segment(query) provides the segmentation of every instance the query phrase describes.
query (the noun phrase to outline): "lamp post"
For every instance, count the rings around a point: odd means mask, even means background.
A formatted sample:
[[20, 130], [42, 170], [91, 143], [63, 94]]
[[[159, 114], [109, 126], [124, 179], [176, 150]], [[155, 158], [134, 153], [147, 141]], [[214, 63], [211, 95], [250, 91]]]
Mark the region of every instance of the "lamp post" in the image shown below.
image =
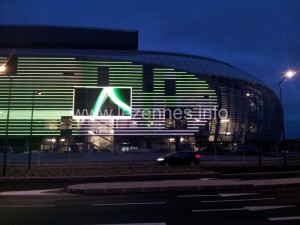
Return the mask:
[[[296, 73], [295, 71], [288, 70], [290, 71], [286, 72], [282, 79], [280, 80], [279, 85], [279, 90], [280, 104], [282, 111], [281, 123], [282, 133], [282, 137], [283, 145], [284, 147], [285, 137], [284, 118], [283, 102], [282, 99], [282, 90], [283, 82], [287, 80], [288, 78], [292, 78]], [[287, 158], [285, 146], [283, 150], [284, 156], [284, 166], [286, 169], [287, 163]]]
[[33, 114], [35, 99], [35, 95], [40, 95], [43, 93], [39, 91], [33, 91], [32, 94], [31, 116], [30, 131], [30, 143], [29, 147], [28, 164], [28, 170], [32, 169], [31, 168], [32, 151], [33, 139], [32, 141], [33, 125]]
[[[8, 147], [8, 139], [9, 121], [10, 108], [11, 98], [11, 78], [9, 74], [7, 74], [7, 75], [9, 79], [9, 88], [8, 105], [7, 110], [6, 127], [6, 131], [5, 146], [3, 160], [3, 167], [2, 176], [6, 176], [7, 161]], [[6, 65], [2, 65], [1, 67], [0, 65], [0, 72], [3, 73], [7, 71]]]

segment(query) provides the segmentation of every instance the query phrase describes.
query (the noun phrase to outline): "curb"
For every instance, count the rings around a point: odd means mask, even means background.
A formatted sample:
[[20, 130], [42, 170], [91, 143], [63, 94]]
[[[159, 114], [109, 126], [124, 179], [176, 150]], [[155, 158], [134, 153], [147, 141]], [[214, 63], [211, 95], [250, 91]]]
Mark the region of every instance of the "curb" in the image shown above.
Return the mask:
[[124, 181], [135, 181], [140, 180], [138, 181], [160, 180], [185, 179], [185, 180], [189, 179], [206, 178], [219, 178], [223, 177], [221, 173], [201, 173], [199, 174], [154, 174], [136, 175], [132, 175], [110, 176], [101, 176], [97, 177], [93, 176], [91, 177], [87, 176], [79, 177], [39, 177], [17, 178], [0, 178], [0, 183], [8, 183], [29, 182], [27, 183], [34, 182], [65, 182], [63, 181], [70, 182], [109, 182], [113, 181], [117, 182]]
[[39, 177], [17, 178], [0, 178], [0, 183], [16, 183], [20, 182], [24, 183], [37, 182], [108, 182], [135, 181], [164, 180], [185, 179], [183, 180], [192, 179], [210, 178], [239, 179], [243, 179], [256, 178], [254, 179], [272, 178], [295, 177], [300, 176], [300, 171], [288, 171], [286, 172], [276, 172], [254, 173], [241, 173], [229, 174], [215, 173], [181, 174], [155, 174], [133, 175], [109, 176], [93, 176], [71, 177]]
[[153, 180], [161, 180], [165, 179], [169, 180], [176, 179], [188, 179], [211, 178], [217, 178], [232, 179], [239, 178], [237, 179], [254, 178], [258, 179], [267, 178], [272, 178], [295, 177], [300, 176], [300, 171], [288, 171], [286, 172], [273, 172], [251, 173], [243, 173], [227, 174], [217, 173], [219, 172], [213, 173], [208, 173], [176, 174], [155, 174], [133, 175], [107, 176], [90, 176], [68, 177], [38, 177], [16, 178], [0, 178], [0, 183], [14, 183], [23, 182], [27, 183], [34, 182], [65, 182], [63, 181], [70, 182], [95, 182], [126, 181], [134, 181], [138, 180], [142, 181]]
[[226, 174], [222, 174], [221, 177], [226, 179], [241, 178], [239, 179], [248, 178], [276, 178], [291, 177], [295, 177], [300, 176], [300, 171], [286, 171], [282, 172], [272, 172], [248, 173], [240, 173]]
[[131, 187], [127, 187], [97, 188], [80, 188], [75, 185], [70, 186], [66, 188], [67, 193], [78, 194], [94, 195], [109, 194], [113, 194], [136, 193], [140, 193], [163, 192], [172, 192], [195, 191], [223, 191], [238, 190], [261, 189], [279, 188], [284, 187], [299, 187], [300, 183], [275, 184], [257, 185], [249, 183], [247, 184], [229, 184], [221, 185], [191, 185], [183, 186], [179, 185], [167, 186], [161, 186]]
[[83, 184], [72, 185], [66, 188], [67, 192], [75, 194], [81, 194], [94, 195], [98, 194], [137, 193], [155, 192], [190, 191], [217, 191], [224, 190], [222, 191], [235, 190], [258, 189], [274, 188], [289, 187], [295, 187], [300, 186], [300, 181], [296, 177], [296, 180], [282, 181], [278, 183], [276, 178], [276, 182], [272, 181], [269, 184], [266, 180], [266, 184], [262, 184], [261, 180], [235, 181], [226, 180], [220, 181], [224, 184], [208, 184], [198, 180], [178, 180], [164, 181], [142, 182], [137, 182], [111, 183], [107, 184], [103, 183]]
[[240, 185], [225, 185], [195, 186], [170, 186], [162, 187], [164, 186], [150, 187], [138, 187], [140, 188], [135, 187], [115, 188], [92, 189], [84, 189], [74, 188], [70, 185], [66, 190], [68, 193], [79, 194], [93, 195], [102, 194], [114, 194], [135, 193], [140, 193], [161, 192], [167, 192], [194, 191], [205, 191], [234, 190], [249, 189], [253, 187], [253, 185], [251, 184], [244, 184]]
[[300, 183], [294, 183], [290, 184], [286, 184], [266, 185], [242, 184], [232, 185], [220, 185], [198, 186], [183, 186], [155, 187], [135, 187], [113, 188], [82, 189], [70, 186], [66, 188], [67, 193], [78, 194], [94, 195], [109, 194], [113, 194], [136, 193], [141, 193], [162, 192], [166, 192], [201, 191], [221, 191], [238, 190], [261, 189], [277, 188], [286, 187], [299, 187]]

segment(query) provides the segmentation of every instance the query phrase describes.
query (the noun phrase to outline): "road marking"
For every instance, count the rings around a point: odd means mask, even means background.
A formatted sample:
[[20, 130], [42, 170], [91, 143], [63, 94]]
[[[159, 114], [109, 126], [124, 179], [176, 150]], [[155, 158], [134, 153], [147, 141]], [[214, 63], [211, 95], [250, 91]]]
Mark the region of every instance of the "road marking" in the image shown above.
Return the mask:
[[219, 178], [201, 178], [197, 180], [204, 180], [202, 181], [211, 180], [219, 180]]
[[239, 196], [252, 195], [256, 195], [260, 193], [222, 193], [220, 194], [219, 195], [219, 196], [224, 197], [234, 197]]
[[218, 196], [223, 197], [233, 197], [238, 196], [253, 195], [260, 194], [258, 193], [219, 193], [221, 194], [209, 195], [180, 195], [176, 197], [181, 198], [185, 198], [200, 197], [220, 197]]
[[213, 200], [201, 201], [201, 202], [206, 203], [210, 203], [225, 202], [236, 202], [251, 201], [258, 201], [269, 200], [273, 200], [276, 198], [259, 198], [257, 199], [243, 199], [227, 200]]
[[51, 207], [55, 207], [55, 205], [0, 205], [0, 208], [42, 208]]
[[119, 224], [85, 224], [88, 225], [167, 225], [167, 224], [163, 222], [160, 222], [156, 223], [133, 223]]
[[213, 209], [197, 210], [192, 210], [192, 212], [213, 212], [228, 211], [235, 211], [248, 210], [244, 208], [228, 208], [226, 209]]
[[45, 189], [43, 190], [34, 190], [18, 191], [14, 191], [2, 192], [1, 191], [0, 196], [25, 196], [42, 195], [61, 195], [61, 193], [56, 193], [63, 190], [64, 189]]
[[176, 197], [181, 198], [186, 198], [201, 197], [216, 197], [219, 195], [180, 195]]
[[252, 211], [258, 211], [269, 210], [282, 208], [295, 207], [298, 205], [283, 205], [281, 206], [246, 206], [242, 208], [234, 208], [216, 209], [212, 209], [196, 210], [192, 210], [192, 212], [212, 212], [229, 211], [241, 211], [245, 210]]
[[112, 203], [96, 204], [92, 204], [95, 206], [119, 206], [134, 205], [151, 205], [166, 204], [166, 202], [139, 202], [135, 203], [134, 202], [130, 203]]
[[279, 221], [294, 220], [300, 220], [300, 216], [296, 216], [292, 217], [281, 217], [267, 218], [271, 221]]
[[259, 211], [266, 210], [279, 209], [284, 208], [297, 207], [297, 205], [280, 205], [278, 206], [245, 206], [244, 208], [249, 210], [250, 211]]

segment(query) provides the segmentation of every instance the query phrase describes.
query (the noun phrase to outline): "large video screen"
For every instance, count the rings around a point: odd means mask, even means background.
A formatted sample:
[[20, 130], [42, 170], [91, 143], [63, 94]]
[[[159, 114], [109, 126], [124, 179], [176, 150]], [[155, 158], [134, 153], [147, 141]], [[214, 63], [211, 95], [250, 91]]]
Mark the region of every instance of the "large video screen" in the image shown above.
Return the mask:
[[74, 87], [73, 117], [79, 119], [127, 119], [131, 118], [132, 111], [131, 102], [131, 87]]

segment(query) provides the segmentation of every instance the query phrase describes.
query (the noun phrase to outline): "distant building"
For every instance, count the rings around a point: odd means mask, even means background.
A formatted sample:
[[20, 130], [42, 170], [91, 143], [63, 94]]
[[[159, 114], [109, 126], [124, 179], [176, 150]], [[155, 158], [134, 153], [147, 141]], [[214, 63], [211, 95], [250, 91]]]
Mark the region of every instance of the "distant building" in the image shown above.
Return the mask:
[[182, 149], [200, 149], [216, 143], [234, 151], [258, 140], [274, 143], [280, 139], [281, 129], [281, 110], [279, 101], [273, 91], [249, 74], [229, 64], [209, 58], [175, 53], [138, 51], [138, 31], [76, 28], [71, 27], [23, 26], [1, 26], [0, 28], [0, 63], [3, 67], [0, 73], [0, 133], [2, 142], [8, 133], [11, 148], [15, 151], [25, 151], [30, 135], [34, 138], [34, 150], [47, 151], [95, 151], [95, 149], [109, 149], [113, 151], [133, 151], [140, 149], [151, 151]]

